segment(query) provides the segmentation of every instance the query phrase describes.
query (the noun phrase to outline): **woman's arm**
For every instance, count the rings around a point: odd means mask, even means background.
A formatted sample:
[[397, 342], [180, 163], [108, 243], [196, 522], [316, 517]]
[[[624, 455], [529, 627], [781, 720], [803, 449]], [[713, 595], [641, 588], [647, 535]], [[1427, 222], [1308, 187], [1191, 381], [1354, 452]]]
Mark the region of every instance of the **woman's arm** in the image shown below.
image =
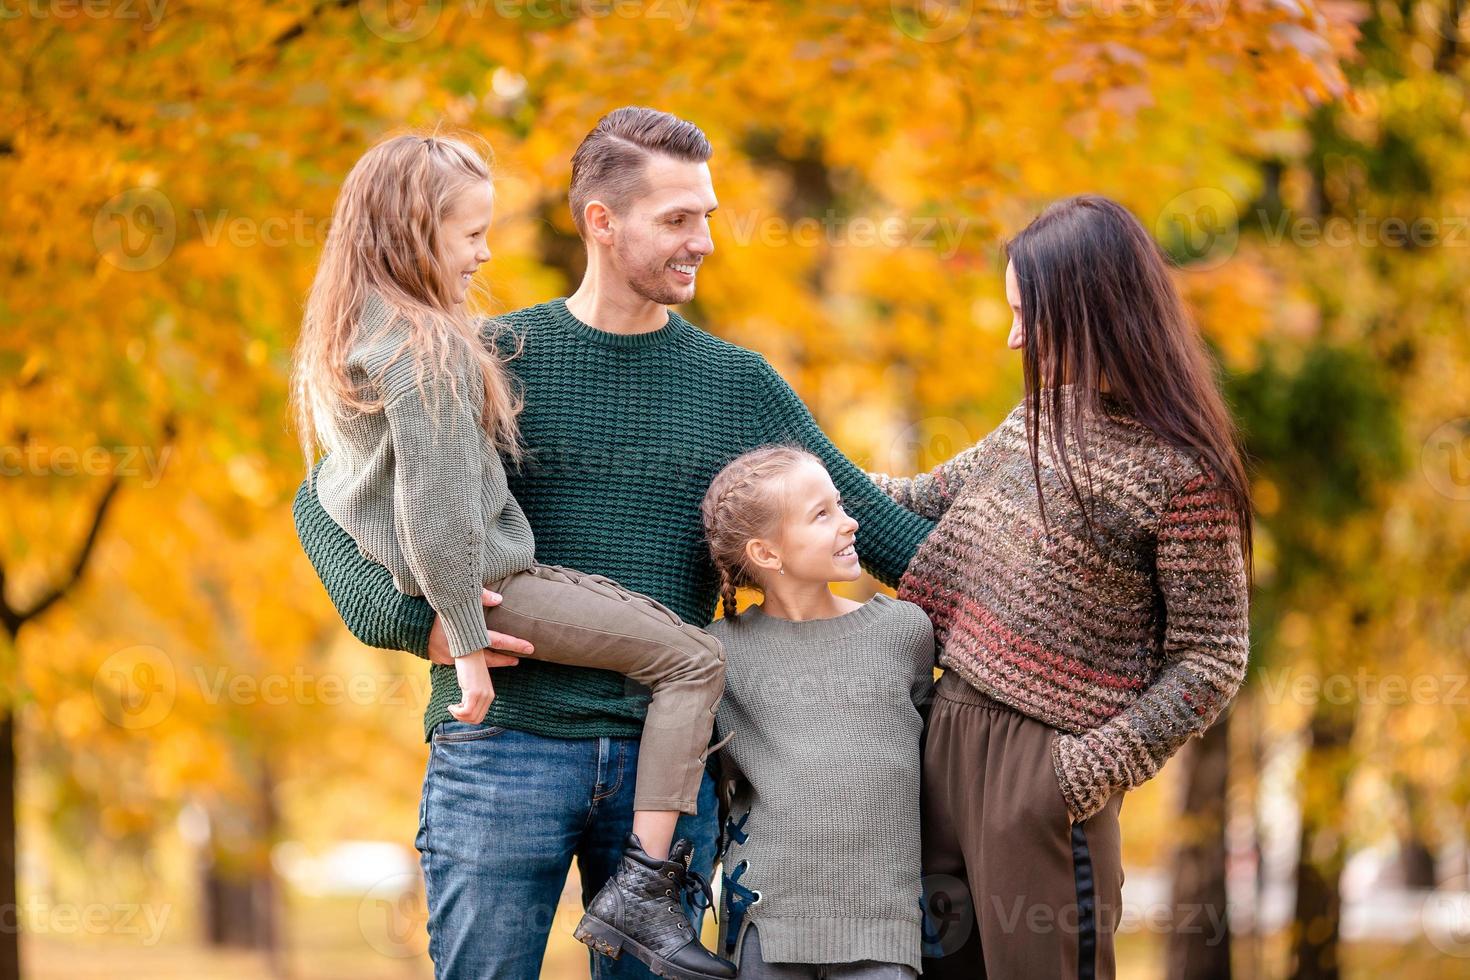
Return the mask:
[[796, 442], [821, 459], [843, 499], [843, 508], [859, 522], [856, 549], [863, 567], [886, 585], [895, 586], [920, 546], [933, 528], [933, 522], [905, 509], [883, 494], [826, 436], [800, 398], [768, 362], [761, 358], [756, 383], [762, 395], [759, 406], [763, 442]]
[[1238, 521], [1219, 485], [1202, 474], [1176, 493], [1163, 513], [1157, 539], [1156, 575], [1165, 602], [1164, 670], [1134, 704], [1096, 729], [1076, 735], [1058, 735], [1053, 744], [1053, 762], [1073, 820], [1080, 822], [1100, 809], [1115, 792], [1134, 788], [1151, 778], [1190, 737], [1204, 732], [1234, 696], [1245, 676], [1249, 644], [1247, 575], [1240, 545]]
[[901, 506], [923, 517], [936, 521], [943, 517], [966, 483], [978, 470], [981, 445], [977, 444], [959, 453], [947, 461], [938, 465], [931, 472], [910, 477], [897, 477], [871, 471], [867, 476], [884, 493]]

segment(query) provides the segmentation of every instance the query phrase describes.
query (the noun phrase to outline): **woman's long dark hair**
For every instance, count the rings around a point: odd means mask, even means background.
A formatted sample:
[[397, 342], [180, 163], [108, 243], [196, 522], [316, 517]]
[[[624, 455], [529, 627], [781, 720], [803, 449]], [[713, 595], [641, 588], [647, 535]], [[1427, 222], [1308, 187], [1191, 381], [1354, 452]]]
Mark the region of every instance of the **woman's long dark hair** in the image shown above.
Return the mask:
[[[1028, 433], [1038, 498], [1041, 494], [1039, 441], [1042, 401], [1048, 420], [1049, 446], [1059, 459], [1073, 496], [1086, 517], [1087, 513], [1067, 453], [1055, 451], [1072, 443], [1080, 450], [1086, 481], [1090, 483], [1083, 417], [1107, 413], [1101, 394], [1103, 380], [1130, 415], [1171, 444], [1191, 452], [1218, 482], [1239, 523], [1243, 556], [1250, 569], [1252, 534], [1250, 489], [1234, 423], [1221, 393], [1213, 362], [1172, 281], [1168, 261], [1140, 222], [1125, 208], [1104, 196], [1082, 195], [1052, 204], [1005, 247], [1019, 287], [1025, 341], [1023, 351]], [[1065, 383], [1074, 394], [1069, 407], [1062, 388]]]

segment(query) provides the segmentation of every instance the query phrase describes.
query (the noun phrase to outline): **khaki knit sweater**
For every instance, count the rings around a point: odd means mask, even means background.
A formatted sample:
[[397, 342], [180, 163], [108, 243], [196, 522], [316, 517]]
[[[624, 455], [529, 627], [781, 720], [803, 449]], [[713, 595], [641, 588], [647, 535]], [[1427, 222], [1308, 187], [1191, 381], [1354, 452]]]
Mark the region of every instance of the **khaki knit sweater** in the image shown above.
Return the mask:
[[347, 357], [350, 375], [360, 390], [380, 401], [383, 410], [342, 420], [316, 478], [321, 505], [352, 538], [364, 556], [392, 572], [395, 587], [404, 594], [426, 597], [443, 622], [451, 654], [458, 657], [486, 647], [486, 626], [480, 596], [485, 584], [528, 569], [534, 561], [534, 537], [526, 517], [510, 491], [503, 463], [481, 424], [484, 390], [468, 356], [454, 366], [455, 390], [444, 377], [427, 376], [421, 390], [411, 355], [401, 350], [406, 332], [380, 297], [373, 293], [363, 305], [359, 341]]
[[1053, 762], [1072, 817], [1079, 822], [1099, 810], [1113, 793], [1142, 785], [1191, 736], [1203, 732], [1230, 701], [1244, 678], [1248, 654], [1247, 579], [1235, 518], [1217, 482], [1188, 452], [1167, 444], [1109, 397], [1107, 417], [1089, 419], [1085, 432], [1093, 483], [1090, 496], [1075, 443], [1068, 448], [1079, 488], [1093, 506], [1095, 535], [1090, 537], [1059, 468], [1047, 453], [1047, 413], [1041, 414], [1041, 480], [1050, 532], [1044, 533], [1028, 446], [1024, 401], [988, 437], [926, 474], [911, 478], [871, 475], [892, 498], [915, 512], [939, 521], [900, 582], [899, 596], [923, 607], [934, 623], [941, 663], [981, 692], [1063, 732], [1053, 743]]
[[840, 964], [866, 960], [920, 967], [920, 705], [928, 701], [933, 679], [934, 640], [931, 622], [917, 606], [878, 593], [857, 609], [834, 618], [796, 622], [773, 617], [756, 605], [733, 619], [718, 619], [708, 630], [723, 642], [727, 656], [726, 690], [718, 710], [717, 733], [730, 737], [720, 760], [734, 780], [724, 866], [726, 914], [721, 919], [722, 939], [738, 950], [750, 925], [758, 926], [762, 956], [772, 963]]

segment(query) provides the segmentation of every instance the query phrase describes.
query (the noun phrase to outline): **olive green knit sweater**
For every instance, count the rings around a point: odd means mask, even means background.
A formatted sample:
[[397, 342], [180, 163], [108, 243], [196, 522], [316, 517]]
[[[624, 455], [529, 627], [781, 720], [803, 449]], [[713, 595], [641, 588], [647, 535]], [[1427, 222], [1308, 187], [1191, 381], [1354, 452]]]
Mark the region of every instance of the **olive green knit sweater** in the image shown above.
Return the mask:
[[[718, 599], [717, 578], [708, 558], [698, 509], [709, 481], [724, 464], [746, 450], [771, 442], [797, 442], [821, 457], [859, 526], [857, 550], [865, 568], [886, 584], [895, 584], [934, 524], [891, 501], [825, 437], [800, 399], [761, 355], [718, 339], [671, 312], [665, 327], [637, 335], [610, 334], [576, 320], [560, 299], [507, 315], [506, 343], [523, 336], [525, 349], [509, 366], [523, 387], [522, 437], [533, 457], [519, 471], [509, 470], [509, 486], [535, 531], [537, 561], [608, 576], [627, 588], [649, 595], [698, 627], [711, 622]], [[496, 697], [486, 723], [556, 737], [639, 736], [648, 693], [614, 672], [524, 660], [518, 666], [495, 670]], [[434, 613], [425, 600], [397, 593], [388, 570], [362, 556], [304, 483], [292, 507], [298, 534], [345, 623], [364, 644], [425, 654]], [[460, 697], [453, 666], [433, 665], [425, 724], [426, 738]]]

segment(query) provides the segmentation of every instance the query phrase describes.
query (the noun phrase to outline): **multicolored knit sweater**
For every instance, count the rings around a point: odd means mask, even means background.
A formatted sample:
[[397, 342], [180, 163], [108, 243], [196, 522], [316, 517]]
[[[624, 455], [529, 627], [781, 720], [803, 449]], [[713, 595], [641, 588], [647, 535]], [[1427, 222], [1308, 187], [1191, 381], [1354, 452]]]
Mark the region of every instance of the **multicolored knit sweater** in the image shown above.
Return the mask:
[[899, 596], [924, 608], [934, 623], [941, 664], [987, 695], [1063, 732], [1053, 743], [1053, 762], [1072, 817], [1079, 822], [1099, 810], [1113, 793], [1143, 784], [1192, 736], [1204, 731], [1231, 699], [1244, 678], [1249, 644], [1247, 578], [1236, 520], [1218, 484], [1189, 453], [1167, 444], [1109, 397], [1107, 416], [1088, 419], [1084, 435], [1092, 478], [1090, 496], [1075, 444], [1068, 447], [1075, 476], [1094, 517], [1091, 535], [1046, 444], [1047, 415], [1042, 411], [1041, 481], [1050, 533], [1044, 533], [1027, 438], [1024, 402], [981, 442], [926, 474], [909, 479], [869, 474], [891, 497], [916, 513], [940, 521], [900, 581]]

